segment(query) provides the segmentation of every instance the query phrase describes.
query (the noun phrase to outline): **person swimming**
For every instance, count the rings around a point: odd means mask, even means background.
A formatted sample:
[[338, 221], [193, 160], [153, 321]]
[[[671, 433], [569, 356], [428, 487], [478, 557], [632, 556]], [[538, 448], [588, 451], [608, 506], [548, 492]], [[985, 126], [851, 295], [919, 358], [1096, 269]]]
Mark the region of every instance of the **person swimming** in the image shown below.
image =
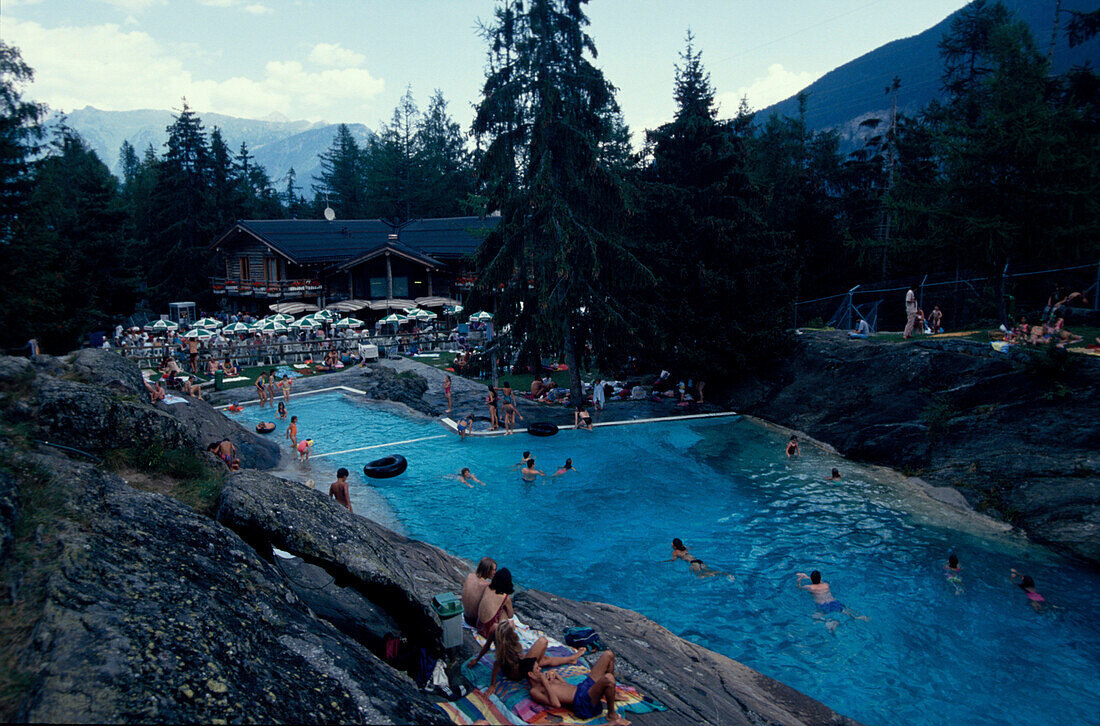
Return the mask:
[[[809, 576], [800, 572], [796, 574], [798, 588], [810, 591], [816, 606], [815, 619], [825, 619], [827, 629], [830, 633], [834, 633], [840, 622], [831, 616], [837, 613], [843, 613], [854, 619], [865, 620], [871, 620], [868, 616], [860, 615], [843, 604], [832, 595], [829, 583], [822, 582], [821, 573], [815, 569]], [[803, 585], [804, 579], [810, 579], [811, 585]]]
[[526, 460], [526, 466], [521, 471], [521, 477], [524, 482], [529, 484], [533, 483], [538, 476], [546, 476], [545, 473], [534, 468], [535, 461], [533, 457]]
[[680, 538], [674, 538], [672, 541], [672, 557], [666, 561], [674, 561], [677, 559], [682, 559], [688, 563], [690, 572], [697, 577], [701, 579], [721, 575], [725, 575], [732, 582], [736, 577], [726, 572], [709, 568], [704, 561], [693, 556], [687, 549]]
[[840, 473], [837, 468], [833, 468], [830, 476], [826, 478], [826, 481], [838, 481], [842, 478]]
[[950, 552], [948, 562], [944, 566], [944, 574], [947, 581], [952, 587], [956, 596], [964, 592], [961, 574], [961, 567], [957, 555]]
[[[1024, 591], [1031, 606], [1037, 613], [1044, 609], [1045, 598], [1037, 592], [1036, 586], [1033, 578], [1029, 575], [1020, 575], [1015, 569], [1011, 569], [1010, 580]], [[1021, 581], [1017, 583], [1017, 578]]]
[[573, 465], [571, 458], [567, 458], [565, 462], [562, 467], [557, 470], [551, 477], [558, 477], [570, 472], [575, 472], [577, 471]]
[[474, 475], [468, 467], [463, 467], [458, 476], [461, 481], [468, 487], [473, 488], [473, 484], [470, 482], [476, 482], [484, 486], [486, 485]]

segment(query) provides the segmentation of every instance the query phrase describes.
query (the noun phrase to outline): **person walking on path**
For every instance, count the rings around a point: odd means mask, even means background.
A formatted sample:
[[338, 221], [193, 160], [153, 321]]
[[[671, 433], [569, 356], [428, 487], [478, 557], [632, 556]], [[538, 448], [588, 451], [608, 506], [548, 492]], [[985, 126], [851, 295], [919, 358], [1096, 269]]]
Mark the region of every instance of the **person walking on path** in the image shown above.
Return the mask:
[[911, 288], [906, 292], [905, 306], [907, 321], [903, 335], [903, 339], [910, 339], [914, 331], [918, 314], [918, 306], [916, 296], [913, 289]]

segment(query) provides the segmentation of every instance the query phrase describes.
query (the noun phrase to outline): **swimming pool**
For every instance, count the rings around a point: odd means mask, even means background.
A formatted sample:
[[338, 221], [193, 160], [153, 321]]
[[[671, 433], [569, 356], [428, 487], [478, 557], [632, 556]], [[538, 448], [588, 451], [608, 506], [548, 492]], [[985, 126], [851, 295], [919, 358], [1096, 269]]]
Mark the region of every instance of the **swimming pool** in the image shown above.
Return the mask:
[[[433, 420], [410, 417], [341, 393], [325, 393], [291, 400], [302, 435], [315, 438], [315, 458], [303, 473], [325, 489], [338, 465], [350, 469], [355, 510], [473, 561], [488, 554], [513, 571], [518, 583], [577, 599], [609, 602], [639, 611], [678, 634], [766, 673], [867, 724], [1022, 723], [1066, 725], [1096, 722], [1100, 690], [1100, 627], [1092, 617], [1100, 596], [1100, 576], [1046, 550], [944, 509], [886, 476], [807, 447], [800, 460], [786, 461], [782, 437], [746, 420], [725, 418], [598, 428], [596, 432], [564, 431], [554, 437], [481, 437], [461, 441]], [[872, 619], [861, 623], [844, 617], [834, 636], [815, 618], [809, 595], [795, 587], [794, 572], [820, 569], [839, 600]], [[737, 578], [695, 579], [682, 562], [667, 562], [672, 537], [681, 537], [694, 555]], [[533, 450], [539, 468], [551, 474], [570, 456], [578, 472], [525, 486], [513, 467], [524, 449]], [[1022, 592], [1007, 581], [1010, 567], [1033, 574], [1046, 600], [1063, 608], [1039, 615], [1029, 610]], [[367, 483], [362, 464], [391, 452], [406, 455], [410, 465], [404, 476]], [[942, 563], [952, 549], [961, 557], [965, 592], [956, 596], [943, 578]], [[468, 489], [453, 475], [466, 465], [487, 485]], [[250, 405], [239, 418], [251, 423], [274, 416]], [[332, 457], [330, 452], [378, 444], [380, 448]], [[846, 475], [840, 483], [823, 480], [834, 465]]]

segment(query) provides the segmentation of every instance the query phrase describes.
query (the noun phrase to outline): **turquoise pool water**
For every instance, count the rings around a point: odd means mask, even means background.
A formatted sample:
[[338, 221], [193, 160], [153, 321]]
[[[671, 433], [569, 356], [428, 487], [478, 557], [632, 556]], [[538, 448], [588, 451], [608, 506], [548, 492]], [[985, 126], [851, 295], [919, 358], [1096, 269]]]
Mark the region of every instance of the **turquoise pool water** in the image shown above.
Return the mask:
[[[783, 438], [751, 422], [730, 418], [605, 427], [593, 433], [566, 431], [546, 440], [525, 435], [459, 440], [436, 422], [401, 415], [335, 392], [291, 400], [302, 434], [315, 438], [315, 454], [428, 437], [438, 438], [314, 460], [297, 474], [325, 489], [338, 465], [351, 469], [355, 510], [472, 560], [489, 554], [511, 569], [518, 583], [576, 599], [605, 601], [639, 611], [681, 635], [776, 678], [869, 725], [902, 724], [1086, 724], [1100, 719], [1100, 626], [1096, 621], [1100, 576], [1046, 550], [944, 509], [888, 477], [809, 448], [791, 464], [783, 454]], [[872, 619], [862, 623], [844, 617], [834, 636], [814, 617], [810, 596], [795, 587], [794, 572], [820, 569], [839, 600]], [[681, 537], [695, 556], [737, 577], [695, 579], [682, 562], [667, 562], [672, 537]], [[570, 456], [578, 472], [525, 486], [512, 466], [525, 448], [533, 451], [539, 468], [551, 474]], [[367, 484], [362, 465], [389, 452], [406, 455], [410, 469], [398, 478]], [[1036, 615], [1008, 579], [1011, 566], [1032, 574], [1054, 611]], [[965, 592], [956, 596], [942, 577], [942, 564], [951, 549], [961, 556]], [[453, 476], [466, 465], [487, 485], [469, 490]], [[251, 406], [237, 417], [251, 423], [273, 416]], [[846, 475], [839, 484], [823, 480], [834, 465]]]

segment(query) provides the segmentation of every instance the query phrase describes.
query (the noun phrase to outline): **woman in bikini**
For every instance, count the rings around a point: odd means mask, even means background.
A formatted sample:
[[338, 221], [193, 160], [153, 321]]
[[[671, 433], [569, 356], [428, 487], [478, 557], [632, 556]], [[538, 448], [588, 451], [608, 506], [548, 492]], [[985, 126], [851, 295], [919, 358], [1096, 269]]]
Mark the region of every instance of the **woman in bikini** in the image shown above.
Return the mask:
[[681, 539], [675, 538], [672, 542], [672, 557], [668, 560], [663, 561], [673, 561], [677, 559], [682, 559], [689, 563], [690, 570], [696, 577], [701, 578], [712, 577], [718, 575], [726, 575], [730, 581], [734, 581], [734, 576], [722, 571], [710, 569], [702, 560], [698, 559], [691, 554], [683, 543]]
[[449, 375], [445, 375], [443, 383], [443, 389], [447, 403], [446, 413], [450, 413], [452, 410], [452, 382]]
[[473, 668], [476, 664], [489, 650], [493, 644], [496, 629], [501, 622], [509, 620], [513, 617], [513, 608], [510, 596], [514, 591], [510, 572], [506, 567], [497, 570], [485, 591], [478, 606], [478, 618], [477, 633], [485, 639], [481, 652], [468, 663], [469, 667]]
[[264, 373], [261, 371], [256, 380], [255, 385], [261, 409], [265, 405], [266, 399], [266, 392], [267, 382]]
[[1010, 580], [1024, 591], [1031, 607], [1038, 613], [1044, 609], [1045, 600], [1042, 595], [1038, 593], [1033, 578], [1029, 575], [1020, 575], [1015, 569], [1011, 569]]
[[572, 656], [554, 657], [545, 655], [549, 643], [545, 636], [540, 636], [528, 650], [523, 650], [517, 633], [512, 621], [506, 619], [497, 626], [494, 639], [496, 648], [496, 655], [490, 681], [490, 688], [496, 681], [498, 675], [502, 673], [508, 679], [514, 681], [523, 681], [525, 677], [520, 674], [519, 666], [521, 659], [534, 658], [540, 667], [544, 668], [575, 664], [580, 657], [585, 653], [586, 649], [577, 650]]

